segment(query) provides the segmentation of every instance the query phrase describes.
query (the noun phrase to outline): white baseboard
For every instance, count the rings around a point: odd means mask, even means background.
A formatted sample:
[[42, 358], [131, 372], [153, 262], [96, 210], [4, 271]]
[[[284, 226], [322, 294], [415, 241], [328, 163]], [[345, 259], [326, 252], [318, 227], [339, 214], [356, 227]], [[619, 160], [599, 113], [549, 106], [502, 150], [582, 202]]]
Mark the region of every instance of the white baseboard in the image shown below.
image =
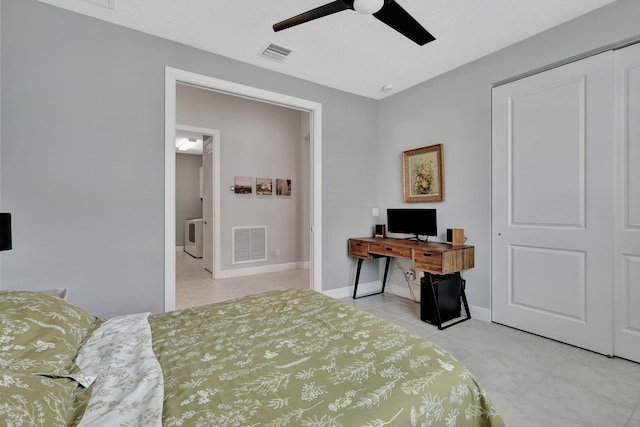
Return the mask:
[[[222, 270], [216, 279], [222, 279], [247, 276], [258, 274], [299, 269], [310, 269], [310, 261], [301, 261], [297, 262], [270, 265], [227, 270]], [[184, 252], [184, 246], [176, 246], [176, 252]]]
[[[472, 319], [490, 323], [491, 321], [491, 310], [477, 306], [469, 305], [469, 309]], [[341, 299], [351, 297], [353, 296], [353, 286], [349, 286], [325, 291], [323, 291], [324, 294], [337, 299]], [[403, 286], [392, 284], [387, 284], [387, 288], [385, 292], [391, 294], [413, 300], [411, 295], [407, 286]], [[358, 288], [358, 295], [362, 295], [379, 291], [381, 290], [381, 281], [372, 281], [374, 282], [359, 283]], [[414, 294], [417, 300], [420, 300], [419, 286], [414, 286]]]
[[222, 279], [247, 276], [266, 273], [309, 268], [304, 266], [310, 263], [300, 262], [293, 262], [291, 263], [276, 264], [238, 269], [224, 270], [219, 272], [221, 273], [215, 279]]
[[469, 306], [471, 317], [474, 319], [489, 323], [492, 321], [491, 311], [492, 310], [476, 306], [470, 305]]
[[[348, 298], [353, 296], [353, 286], [345, 287], [323, 291], [322, 293], [333, 298], [338, 299]], [[358, 288], [358, 294], [362, 295], [381, 291], [381, 281], [372, 281], [374, 282], [359, 283]]]

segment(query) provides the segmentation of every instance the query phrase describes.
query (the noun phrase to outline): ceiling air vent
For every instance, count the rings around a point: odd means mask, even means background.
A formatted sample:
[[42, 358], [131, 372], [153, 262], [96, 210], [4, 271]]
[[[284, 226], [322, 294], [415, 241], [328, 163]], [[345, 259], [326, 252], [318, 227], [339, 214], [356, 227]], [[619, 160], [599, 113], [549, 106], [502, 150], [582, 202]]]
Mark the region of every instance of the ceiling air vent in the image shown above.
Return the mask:
[[293, 51], [293, 50], [270, 42], [261, 50], [260, 55], [267, 58], [278, 61], [279, 62], [283, 62]]

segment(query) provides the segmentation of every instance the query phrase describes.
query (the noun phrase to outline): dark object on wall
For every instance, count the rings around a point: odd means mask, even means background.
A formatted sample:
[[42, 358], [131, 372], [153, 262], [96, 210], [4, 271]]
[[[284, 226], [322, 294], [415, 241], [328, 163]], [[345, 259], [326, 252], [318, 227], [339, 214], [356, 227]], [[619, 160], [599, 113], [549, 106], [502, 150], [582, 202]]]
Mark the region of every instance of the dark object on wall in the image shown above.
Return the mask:
[[[462, 282], [460, 276], [456, 274], [440, 275], [430, 274], [421, 278], [421, 303], [420, 307], [421, 315], [421, 320], [438, 326], [438, 320], [436, 314], [436, 307], [439, 307], [440, 319], [441, 323], [460, 317], [461, 311], [461, 304]], [[433, 293], [431, 290], [431, 285], [433, 288]], [[431, 277], [431, 283], [428, 281]]]
[[386, 236], [386, 225], [384, 224], [376, 224], [375, 227], [374, 237], [379, 238], [385, 238]]
[[277, 23], [273, 27], [274, 31], [279, 31], [342, 11], [347, 10], [355, 10], [364, 14], [372, 14], [374, 17], [410, 39], [419, 45], [423, 45], [436, 39], [403, 8], [394, 0], [366, 0], [337, 0], [300, 14], [293, 17]]
[[11, 213], [0, 213], [0, 251], [8, 250], [12, 249], [11, 221]]

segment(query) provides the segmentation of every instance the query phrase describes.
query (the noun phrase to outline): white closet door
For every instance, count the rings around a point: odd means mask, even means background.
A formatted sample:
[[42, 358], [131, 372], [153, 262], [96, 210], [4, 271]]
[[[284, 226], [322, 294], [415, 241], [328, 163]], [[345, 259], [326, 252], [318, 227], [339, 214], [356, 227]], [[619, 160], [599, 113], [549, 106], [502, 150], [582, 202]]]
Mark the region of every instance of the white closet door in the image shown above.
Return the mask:
[[616, 173], [615, 200], [614, 283], [614, 354], [640, 363], [640, 138], [640, 43], [615, 52], [616, 80]]
[[601, 353], [611, 354], [613, 348], [612, 277], [613, 135], [613, 52], [608, 52], [494, 88], [492, 94], [492, 313], [494, 321]]

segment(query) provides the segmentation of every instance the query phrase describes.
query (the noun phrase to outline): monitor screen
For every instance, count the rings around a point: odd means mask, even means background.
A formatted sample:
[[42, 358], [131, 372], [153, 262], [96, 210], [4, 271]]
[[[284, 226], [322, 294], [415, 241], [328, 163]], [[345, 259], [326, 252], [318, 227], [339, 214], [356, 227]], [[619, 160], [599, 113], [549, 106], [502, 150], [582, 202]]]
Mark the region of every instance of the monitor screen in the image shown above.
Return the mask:
[[437, 232], [436, 209], [387, 209], [387, 231], [391, 233], [395, 233], [412, 234], [418, 236], [437, 236]]

